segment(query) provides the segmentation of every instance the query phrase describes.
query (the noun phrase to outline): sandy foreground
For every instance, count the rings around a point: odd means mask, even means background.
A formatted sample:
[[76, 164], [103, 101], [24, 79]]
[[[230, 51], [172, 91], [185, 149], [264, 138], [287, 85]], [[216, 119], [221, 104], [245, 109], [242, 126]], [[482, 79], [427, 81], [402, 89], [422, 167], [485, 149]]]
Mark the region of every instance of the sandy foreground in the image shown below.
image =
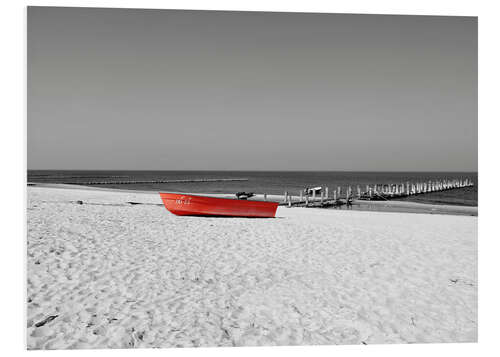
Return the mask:
[[177, 217], [165, 210], [158, 194], [35, 187], [28, 187], [27, 294], [27, 345], [29, 349], [161, 347], [397, 343], [450, 342], [477, 342], [477, 217], [452, 215], [351, 211], [279, 207], [276, 219]]

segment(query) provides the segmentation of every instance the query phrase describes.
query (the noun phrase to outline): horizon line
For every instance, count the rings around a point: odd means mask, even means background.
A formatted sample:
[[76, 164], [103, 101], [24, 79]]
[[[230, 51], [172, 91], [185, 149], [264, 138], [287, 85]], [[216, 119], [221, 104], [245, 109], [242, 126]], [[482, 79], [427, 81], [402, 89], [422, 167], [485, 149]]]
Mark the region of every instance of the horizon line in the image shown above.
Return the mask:
[[70, 169], [50, 168], [38, 169], [40, 168], [33, 169], [27, 168], [26, 171], [211, 171], [256, 172], [399, 172], [403, 173], [408, 172], [436, 173], [445, 172], [474, 173], [478, 173], [478, 170], [407, 170], [347, 170], [343, 169], [331, 170], [305, 169], [283, 169], [279, 170], [261, 169], [114, 169]]

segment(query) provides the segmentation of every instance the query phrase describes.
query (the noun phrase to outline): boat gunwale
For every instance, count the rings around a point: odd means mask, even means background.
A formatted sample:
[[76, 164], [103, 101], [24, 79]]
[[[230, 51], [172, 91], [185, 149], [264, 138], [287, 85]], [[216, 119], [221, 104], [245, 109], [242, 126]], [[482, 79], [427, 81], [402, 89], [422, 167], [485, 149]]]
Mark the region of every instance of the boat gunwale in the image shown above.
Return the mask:
[[241, 202], [249, 202], [275, 204], [279, 205], [280, 203], [281, 202], [273, 201], [263, 201], [259, 200], [231, 198], [219, 197], [201, 195], [189, 194], [179, 193], [161, 192], [159, 191], [160, 196], [163, 194], [177, 195], [184, 196], [198, 197], [203, 198], [207, 198], [225, 200], [229, 200]]

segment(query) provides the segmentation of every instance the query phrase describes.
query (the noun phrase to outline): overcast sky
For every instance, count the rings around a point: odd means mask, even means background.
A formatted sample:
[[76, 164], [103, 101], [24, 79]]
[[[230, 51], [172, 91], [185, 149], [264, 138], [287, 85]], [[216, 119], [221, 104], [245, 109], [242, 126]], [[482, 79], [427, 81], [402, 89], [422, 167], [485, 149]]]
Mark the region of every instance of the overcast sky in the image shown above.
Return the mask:
[[477, 171], [477, 17], [445, 17], [190, 11], [28, 7], [28, 168], [32, 169], [283, 170]]

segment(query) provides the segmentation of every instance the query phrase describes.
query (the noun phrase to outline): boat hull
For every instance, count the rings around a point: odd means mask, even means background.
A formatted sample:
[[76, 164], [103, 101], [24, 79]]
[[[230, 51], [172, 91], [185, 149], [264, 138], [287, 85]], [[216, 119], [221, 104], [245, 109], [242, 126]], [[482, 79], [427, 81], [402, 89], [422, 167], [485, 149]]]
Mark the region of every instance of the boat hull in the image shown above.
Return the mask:
[[210, 197], [193, 195], [169, 193], [160, 193], [161, 198], [166, 209], [175, 215], [184, 216], [216, 216], [239, 217], [251, 217], [270, 218], [274, 217], [279, 203], [275, 202], [242, 200]]

